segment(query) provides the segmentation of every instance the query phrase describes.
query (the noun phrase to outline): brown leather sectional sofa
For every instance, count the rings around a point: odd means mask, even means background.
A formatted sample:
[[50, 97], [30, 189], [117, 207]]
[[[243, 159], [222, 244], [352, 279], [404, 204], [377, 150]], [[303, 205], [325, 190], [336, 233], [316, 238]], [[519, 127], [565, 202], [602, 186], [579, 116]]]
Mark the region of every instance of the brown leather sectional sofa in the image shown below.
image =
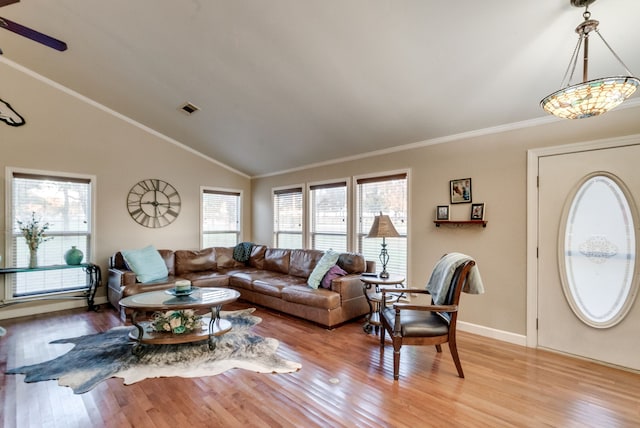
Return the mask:
[[313, 289], [307, 285], [307, 279], [322, 256], [323, 251], [313, 250], [269, 248], [263, 245], [253, 245], [249, 259], [245, 264], [233, 259], [233, 247], [214, 247], [196, 251], [190, 250], [159, 250], [169, 272], [169, 277], [164, 280], [143, 284], [137, 282], [135, 273], [129, 270], [120, 252], [115, 253], [109, 260], [108, 285], [108, 299], [115, 308], [121, 311], [121, 319], [127, 316], [118, 303], [121, 298], [138, 293], [172, 288], [176, 280], [189, 279], [194, 287], [230, 287], [239, 291], [243, 300], [306, 319], [330, 328], [368, 313], [369, 307], [364, 296], [359, 273], [375, 271], [375, 263], [366, 261], [362, 255], [353, 253], [341, 253], [337, 263], [348, 274], [332, 280], [330, 289]]

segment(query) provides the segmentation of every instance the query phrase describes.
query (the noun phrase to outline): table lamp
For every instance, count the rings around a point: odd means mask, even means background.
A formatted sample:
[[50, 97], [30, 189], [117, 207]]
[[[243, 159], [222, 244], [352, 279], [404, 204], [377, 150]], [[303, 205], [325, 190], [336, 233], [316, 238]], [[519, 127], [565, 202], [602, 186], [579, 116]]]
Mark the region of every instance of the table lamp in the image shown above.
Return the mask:
[[366, 238], [383, 238], [381, 252], [379, 258], [382, 265], [382, 271], [379, 275], [379, 278], [386, 279], [390, 276], [386, 269], [389, 260], [389, 256], [386, 247], [386, 243], [385, 239], [388, 237], [398, 237], [400, 236], [388, 215], [383, 215], [382, 211], [379, 216], [375, 216], [373, 224]]

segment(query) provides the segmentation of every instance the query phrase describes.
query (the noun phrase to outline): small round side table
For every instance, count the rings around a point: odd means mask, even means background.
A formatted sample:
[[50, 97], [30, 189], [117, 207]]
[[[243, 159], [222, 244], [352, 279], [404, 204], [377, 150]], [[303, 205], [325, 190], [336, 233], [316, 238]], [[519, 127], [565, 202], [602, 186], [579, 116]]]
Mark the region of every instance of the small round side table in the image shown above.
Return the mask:
[[382, 297], [380, 290], [380, 286], [395, 286], [400, 292], [391, 299], [387, 298], [387, 303], [395, 303], [402, 295], [402, 289], [405, 278], [399, 275], [391, 274], [389, 278], [380, 278], [379, 276], [365, 275], [361, 275], [360, 279], [363, 284], [363, 292], [369, 306], [369, 313], [366, 317], [366, 321], [362, 329], [368, 334], [375, 328], [376, 335], [379, 332], [380, 322], [379, 314]]

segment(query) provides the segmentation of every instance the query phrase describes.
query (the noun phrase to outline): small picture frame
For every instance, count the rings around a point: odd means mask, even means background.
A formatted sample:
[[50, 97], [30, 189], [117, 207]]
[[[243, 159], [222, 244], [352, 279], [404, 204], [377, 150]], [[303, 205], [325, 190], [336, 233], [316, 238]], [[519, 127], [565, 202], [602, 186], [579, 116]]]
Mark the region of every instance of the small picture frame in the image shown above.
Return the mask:
[[472, 195], [471, 178], [465, 178], [463, 179], [456, 179], [450, 181], [450, 200], [451, 204], [464, 203], [472, 203]]
[[436, 211], [436, 220], [449, 220], [449, 205], [438, 205]]
[[485, 203], [473, 203], [471, 207], [471, 214], [470, 219], [473, 220], [484, 220], [485, 207]]

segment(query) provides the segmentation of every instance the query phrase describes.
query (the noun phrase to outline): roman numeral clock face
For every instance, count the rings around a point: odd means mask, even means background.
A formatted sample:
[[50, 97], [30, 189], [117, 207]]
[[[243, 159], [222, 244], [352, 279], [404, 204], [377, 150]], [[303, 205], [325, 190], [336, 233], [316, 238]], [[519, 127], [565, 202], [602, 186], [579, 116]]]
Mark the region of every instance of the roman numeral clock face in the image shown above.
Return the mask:
[[164, 181], [156, 179], [147, 179], [139, 182], [133, 186], [129, 192], [127, 199], [127, 206], [129, 213], [134, 220], [143, 226], [151, 228], [158, 228], [166, 226], [173, 222], [177, 217], [180, 211], [181, 205], [180, 197], [176, 189], [171, 185]]

